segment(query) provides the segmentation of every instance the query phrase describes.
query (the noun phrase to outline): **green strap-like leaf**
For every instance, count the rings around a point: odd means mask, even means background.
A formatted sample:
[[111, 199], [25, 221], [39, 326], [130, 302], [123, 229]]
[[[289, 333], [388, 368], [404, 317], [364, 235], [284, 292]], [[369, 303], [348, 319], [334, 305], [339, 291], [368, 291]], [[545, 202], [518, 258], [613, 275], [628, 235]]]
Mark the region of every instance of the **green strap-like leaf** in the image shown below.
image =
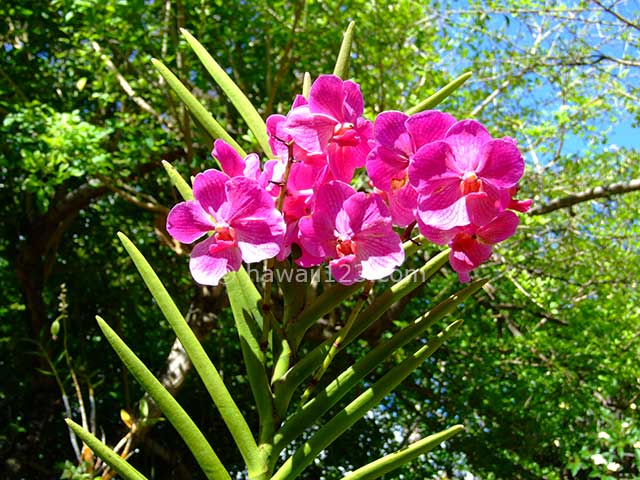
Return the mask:
[[472, 76], [472, 72], [466, 72], [442, 88], [432, 95], [415, 106], [407, 110], [405, 114], [410, 115], [425, 110], [434, 108], [436, 106], [449, 96], [467, 80]]
[[[404, 297], [423, 284], [447, 262], [450, 249], [446, 249], [429, 260], [423, 267], [407, 276], [380, 295], [360, 314], [353, 327], [343, 342], [343, 348], [356, 338], [383, 315], [391, 305]], [[332, 341], [328, 339], [314, 349], [291, 368], [282, 378], [277, 387], [276, 394], [280, 395], [280, 389], [286, 392], [293, 392], [301, 382], [315, 371], [326, 356], [331, 347]]]
[[233, 437], [248, 467], [250, 474], [258, 474], [264, 471], [264, 463], [261, 458], [256, 442], [244, 418], [228, 391], [219, 373], [209, 358], [201, 344], [187, 323], [158, 277], [144, 257], [136, 247], [123, 233], [119, 232], [118, 236], [131, 258], [152, 295], [183, 346], [197, 372], [214, 402]]
[[399, 384], [418, 367], [450, 337], [457, 329], [463, 321], [458, 320], [450, 325], [404, 361], [392, 369], [373, 385], [360, 395], [324, 425], [288, 459], [270, 480], [291, 480], [297, 477], [318, 455], [323, 450], [375, 406]]
[[233, 147], [242, 156], [246, 156], [246, 152], [239, 145], [213, 117], [206, 109], [165, 65], [157, 59], [151, 59], [152, 63], [185, 105], [186, 105], [196, 119], [203, 127], [213, 139], [221, 138]]
[[98, 324], [106, 338], [127, 368], [154, 401], [185, 442], [208, 479], [215, 480], [227, 479], [231, 478], [212, 448], [200, 430], [180, 405], [133, 352], [108, 325], [102, 318], [96, 317]]
[[396, 333], [389, 339], [379, 344], [341, 374], [287, 420], [276, 436], [274, 442], [274, 452], [279, 453], [288, 444], [314, 423], [350, 391], [359, 384], [361, 380], [378, 366], [391, 357], [395, 352], [420, 336], [432, 325], [454, 311], [456, 307], [475, 293], [487, 282], [486, 278], [474, 282], [459, 291]]
[[163, 159], [162, 163], [169, 177], [171, 182], [176, 188], [185, 201], [194, 199], [192, 189], [189, 185], [171, 164]]
[[459, 432], [463, 429], [463, 425], [456, 425], [448, 429], [415, 442], [403, 449], [388, 455], [362, 467], [346, 475], [342, 480], [374, 480], [399, 467], [410, 462], [421, 455], [430, 451]]
[[69, 419], [64, 419], [73, 432], [98, 456], [111, 468], [126, 480], [147, 480], [147, 478], [138, 471], [115, 452], [96, 437], [76, 423]]
[[336, 308], [336, 307], [362, 287], [362, 282], [347, 286], [336, 284], [328, 288], [309, 305], [301, 313], [295, 320], [290, 329], [289, 335], [292, 340], [293, 344], [297, 347], [300, 343], [306, 331], [325, 315]]
[[265, 367], [265, 355], [260, 344], [263, 327], [263, 318], [260, 305], [262, 298], [245, 269], [241, 268], [238, 272], [229, 272], [224, 278], [225, 283], [240, 341], [241, 347], [249, 381], [256, 403], [261, 423], [260, 442], [264, 442], [272, 435], [274, 426], [273, 405], [270, 386]]
[[353, 38], [355, 23], [353, 20], [349, 24], [344, 34], [333, 74], [343, 79], [347, 78], [348, 72], [349, 62]]
[[218, 84], [246, 122], [249, 128], [253, 133], [265, 154], [269, 157], [273, 156], [269, 143], [269, 139], [265, 123], [250, 101], [240, 89], [214, 59], [197, 39], [190, 34], [186, 29], [181, 28], [180, 31], [192, 48], [216, 83]]

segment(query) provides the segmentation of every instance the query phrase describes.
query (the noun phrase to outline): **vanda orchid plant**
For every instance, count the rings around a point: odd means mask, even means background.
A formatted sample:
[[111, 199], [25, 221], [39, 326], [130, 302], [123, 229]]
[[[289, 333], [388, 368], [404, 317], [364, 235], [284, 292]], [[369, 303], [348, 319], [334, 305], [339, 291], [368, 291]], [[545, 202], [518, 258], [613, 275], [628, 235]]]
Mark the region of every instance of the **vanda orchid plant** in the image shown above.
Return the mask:
[[[215, 140], [212, 154], [221, 167], [196, 174], [191, 186], [167, 163], [164, 167], [184, 199], [168, 215], [167, 230], [177, 241], [193, 245], [189, 267], [195, 282], [206, 285], [225, 283], [259, 420], [256, 430], [244, 418], [213, 363], [147, 261], [123, 233], [119, 237], [190, 358], [242, 455], [250, 479], [290, 480], [296, 478], [328, 446], [383, 399], [456, 331], [461, 322], [455, 321], [424, 343], [417, 340], [415, 352], [373, 382], [369, 374], [412, 342], [482, 287], [484, 280], [470, 281], [470, 272], [491, 257], [492, 246], [514, 234], [519, 221], [514, 211], [527, 211], [531, 202], [514, 200], [525, 162], [512, 138], [495, 138], [476, 120], [457, 120], [447, 113], [430, 110], [471, 76], [463, 75], [408, 112], [384, 111], [372, 122], [363, 116], [364, 102], [358, 84], [345, 79], [354, 26], [348, 26], [333, 75], [321, 75], [312, 83], [307, 73], [302, 91], [287, 115], [272, 115], [264, 122], [239, 89], [193, 36], [183, 30], [187, 41], [248, 124], [268, 160], [263, 163], [255, 152], [247, 155], [161, 62], [153, 61], [163, 77]], [[447, 262], [468, 285], [383, 341], [338, 375], [320, 381], [334, 357], [385, 313], [388, 308], [426, 282]], [[182, 437], [208, 479], [228, 479], [242, 472], [228, 472], [214, 451], [215, 447], [149, 370], [101, 318], [98, 324], [118, 355]], [[344, 479], [375, 479], [423, 454], [460, 431], [462, 426], [454, 425], [347, 474]], [[353, 295], [355, 304], [337, 333], [304, 355], [298, 351], [308, 329]], [[127, 479], [145, 479], [144, 475], [80, 426], [68, 420], [70, 428], [114, 470]], [[384, 290], [373, 283], [389, 276], [426, 241], [449, 247]], [[330, 419], [323, 416], [356, 387], [365, 389]], [[351, 182], [361, 179], [368, 174], [368, 188], [356, 189]], [[306, 439], [289, 457], [285, 454], [303, 433]], [[300, 271], [317, 273], [326, 264], [324, 275], [299, 275]], [[254, 280], [243, 264], [260, 273]], [[416, 225], [421, 235], [412, 238]]]

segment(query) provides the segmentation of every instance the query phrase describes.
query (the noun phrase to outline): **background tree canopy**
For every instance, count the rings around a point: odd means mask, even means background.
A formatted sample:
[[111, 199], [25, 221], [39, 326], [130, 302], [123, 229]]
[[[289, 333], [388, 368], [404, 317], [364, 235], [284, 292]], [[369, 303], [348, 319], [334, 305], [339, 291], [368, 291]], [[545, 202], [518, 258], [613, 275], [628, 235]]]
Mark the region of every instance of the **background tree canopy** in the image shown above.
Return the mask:
[[[0, 348], [0, 456], [5, 478], [60, 478], [66, 460], [76, 463], [63, 420], [66, 408], [51, 369], [55, 370], [77, 416], [72, 370], [87, 402], [95, 398], [98, 423], [112, 446], [128, 431], [118, 412], [140, 415], [141, 392], [102, 337], [92, 317], [97, 313], [109, 321], [159, 374], [211, 439], [226, 464], [241, 463], [217, 414], [204, 408], [202, 386], [189, 370], [171, 332], [139, 280], [115, 236], [119, 229], [134, 237], [169, 289], [223, 373], [227, 386], [252, 418], [238, 343], [221, 290], [195, 286], [186, 267], [187, 251], [168, 237], [164, 228], [167, 210], [178, 200], [160, 167], [165, 158], [187, 175], [211, 166], [211, 139], [189, 116], [150, 64], [152, 56], [164, 60], [246, 150], [258, 148], [255, 141], [177, 32], [186, 27], [207, 47], [264, 115], [288, 110], [307, 70], [313, 75], [331, 72], [344, 27], [353, 19], [357, 25], [350, 73], [361, 85], [370, 118], [383, 109], [406, 110], [464, 71], [475, 75], [445, 103], [448, 111], [485, 122], [495, 136], [514, 136], [528, 160], [522, 197], [531, 196], [535, 204], [517, 236], [497, 250], [492, 262], [477, 273], [493, 278], [485, 289], [456, 314], [467, 321], [456, 337], [377, 410], [339, 440], [306, 472], [307, 478], [340, 478], [342, 473], [455, 421], [467, 428], [441, 449], [395, 473], [393, 478], [637, 478], [640, 473], [640, 306], [640, 225], [637, 205], [640, 200], [640, 5], [637, 1], [545, 2], [432, 2], [407, 1], [285, 2], [194, 2], [190, 0], [60, 0], [32, 2], [24, 0], [0, 4], [0, 105], [1, 127]], [[160, 421], [136, 436], [141, 449], [130, 460], [158, 478], [189, 478], [193, 461], [171, 427]], [[446, 270], [405, 304], [394, 306], [365, 337], [333, 363], [335, 370], [457, 287], [457, 276]], [[309, 346], [326, 338], [345, 318], [337, 311], [314, 330]], [[63, 326], [57, 340], [51, 339], [50, 326], [57, 317]]]

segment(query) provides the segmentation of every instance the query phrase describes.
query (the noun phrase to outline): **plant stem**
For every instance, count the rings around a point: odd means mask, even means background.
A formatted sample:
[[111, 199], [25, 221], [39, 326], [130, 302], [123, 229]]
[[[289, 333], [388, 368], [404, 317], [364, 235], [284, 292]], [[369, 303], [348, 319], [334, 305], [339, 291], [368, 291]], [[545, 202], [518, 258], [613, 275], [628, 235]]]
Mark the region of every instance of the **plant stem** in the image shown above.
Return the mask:
[[352, 311], [346, 323], [336, 336], [329, 351], [326, 356], [321, 366], [313, 377], [309, 385], [304, 392], [301, 399], [301, 404], [304, 405], [322, 377], [327, 370], [329, 366], [341, 347], [344, 340], [350, 331], [370, 293], [373, 283], [372, 281], [367, 281], [355, 307]]

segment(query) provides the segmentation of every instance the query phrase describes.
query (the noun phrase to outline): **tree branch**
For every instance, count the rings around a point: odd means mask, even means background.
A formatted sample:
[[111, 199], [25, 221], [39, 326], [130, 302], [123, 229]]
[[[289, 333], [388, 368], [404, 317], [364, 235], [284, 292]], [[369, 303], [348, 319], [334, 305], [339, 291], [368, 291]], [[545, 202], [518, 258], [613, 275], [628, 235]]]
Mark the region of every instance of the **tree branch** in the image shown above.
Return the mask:
[[127, 95], [133, 101], [143, 110], [158, 119], [161, 124], [165, 124], [166, 123], [160, 114], [149, 104], [141, 97], [137, 95], [134, 89], [119, 71], [115, 65], [107, 55], [103, 53], [101, 47], [96, 41], [92, 41], [91, 44], [95, 52], [100, 55], [108, 70], [112, 72], [116, 77], [117, 80], [121, 87]]
[[614, 11], [611, 7], [607, 7], [602, 3], [598, 0], [592, 0], [593, 2], [607, 12], [614, 16], [619, 20], [628, 26], [633, 28], [640, 31], [640, 25], [632, 22], [626, 18]]
[[619, 195], [640, 190], [640, 178], [628, 181], [613, 183], [609, 185], [600, 186], [580, 192], [571, 194], [561, 198], [553, 200], [547, 203], [531, 209], [529, 215], [540, 215], [549, 213], [557, 210], [571, 207], [577, 204], [582, 203], [600, 198], [608, 198], [615, 195]]

